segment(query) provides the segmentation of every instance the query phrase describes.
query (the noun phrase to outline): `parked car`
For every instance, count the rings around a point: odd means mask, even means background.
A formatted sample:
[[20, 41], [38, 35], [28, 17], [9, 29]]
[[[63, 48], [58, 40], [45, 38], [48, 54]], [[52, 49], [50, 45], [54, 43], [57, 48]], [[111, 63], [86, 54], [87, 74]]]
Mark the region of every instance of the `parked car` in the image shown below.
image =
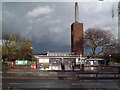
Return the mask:
[[43, 66], [43, 64], [37, 64], [37, 68], [42, 68]]

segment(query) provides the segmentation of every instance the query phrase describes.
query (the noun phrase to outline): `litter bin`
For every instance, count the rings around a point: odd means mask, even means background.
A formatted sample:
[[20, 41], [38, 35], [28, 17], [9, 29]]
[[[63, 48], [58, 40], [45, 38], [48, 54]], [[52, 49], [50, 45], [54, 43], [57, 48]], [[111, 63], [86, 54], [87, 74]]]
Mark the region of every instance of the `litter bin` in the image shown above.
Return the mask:
[[14, 61], [11, 62], [11, 67], [14, 68]]

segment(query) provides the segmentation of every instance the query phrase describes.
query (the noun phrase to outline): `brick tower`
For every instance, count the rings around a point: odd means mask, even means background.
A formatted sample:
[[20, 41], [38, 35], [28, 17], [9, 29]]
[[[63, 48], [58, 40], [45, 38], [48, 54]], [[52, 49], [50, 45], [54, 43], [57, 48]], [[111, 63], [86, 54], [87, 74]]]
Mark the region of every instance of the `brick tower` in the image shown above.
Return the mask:
[[84, 51], [83, 44], [83, 23], [82, 23], [77, 22], [79, 21], [78, 12], [78, 4], [76, 1], [75, 6], [75, 21], [71, 26], [71, 52], [74, 52], [75, 55], [83, 55]]

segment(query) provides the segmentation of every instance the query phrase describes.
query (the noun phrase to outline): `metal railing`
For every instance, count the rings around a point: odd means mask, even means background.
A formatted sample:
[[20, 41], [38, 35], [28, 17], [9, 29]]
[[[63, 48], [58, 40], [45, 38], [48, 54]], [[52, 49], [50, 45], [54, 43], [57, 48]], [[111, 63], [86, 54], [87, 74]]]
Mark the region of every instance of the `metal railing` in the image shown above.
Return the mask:
[[41, 77], [42, 78], [43, 77], [52, 78], [56, 77], [62, 79], [66, 78], [77, 79], [120, 79], [120, 73], [88, 73], [74, 72], [63, 72], [65, 71], [61, 72], [49, 72], [43, 71], [45, 72], [41, 71], [43, 72], [35, 72], [25, 73], [27, 72], [23, 73], [4, 73], [1, 75], [6, 76], [10, 76], [14, 77], [12, 76], [21, 77]]

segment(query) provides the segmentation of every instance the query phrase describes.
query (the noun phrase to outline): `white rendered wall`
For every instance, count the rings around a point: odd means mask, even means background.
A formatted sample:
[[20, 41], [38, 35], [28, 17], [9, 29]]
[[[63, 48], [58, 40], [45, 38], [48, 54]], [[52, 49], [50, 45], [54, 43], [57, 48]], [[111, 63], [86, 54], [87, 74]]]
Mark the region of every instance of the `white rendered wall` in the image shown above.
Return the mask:
[[49, 63], [49, 59], [39, 59], [39, 63]]

